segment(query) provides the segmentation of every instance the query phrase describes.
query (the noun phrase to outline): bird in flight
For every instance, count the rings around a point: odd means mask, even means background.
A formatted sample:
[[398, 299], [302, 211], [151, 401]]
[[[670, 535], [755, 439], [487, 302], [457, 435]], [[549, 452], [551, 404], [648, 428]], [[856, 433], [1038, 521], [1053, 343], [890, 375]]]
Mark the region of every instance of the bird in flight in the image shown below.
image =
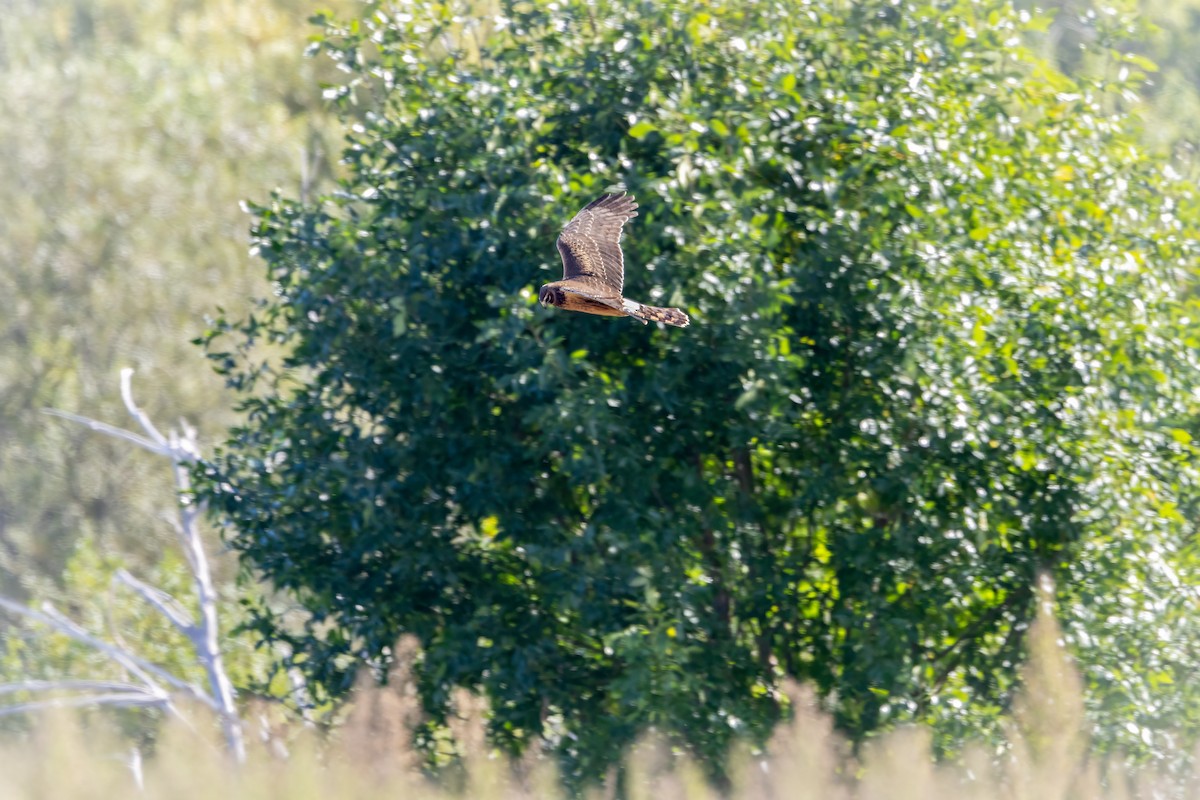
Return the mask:
[[661, 322], [680, 327], [688, 326], [690, 318], [680, 309], [648, 306], [623, 297], [624, 265], [620, 242], [624, 223], [637, 215], [637, 204], [630, 195], [609, 193], [588, 204], [564, 227], [556, 242], [564, 267], [563, 280], [544, 284], [539, 291], [539, 302], [568, 310], [607, 316], [632, 316], [646, 323], [650, 321]]

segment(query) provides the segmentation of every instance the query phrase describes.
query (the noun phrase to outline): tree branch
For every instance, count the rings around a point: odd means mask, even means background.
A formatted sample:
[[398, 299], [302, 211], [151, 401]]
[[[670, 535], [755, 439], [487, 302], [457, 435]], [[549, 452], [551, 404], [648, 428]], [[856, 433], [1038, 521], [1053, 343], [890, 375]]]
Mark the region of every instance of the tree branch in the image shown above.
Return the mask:
[[124, 584], [132, 589], [157, 610], [188, 638], [193, 639], [196, 633], [196, 628], [191, 616], [178, 600], [165, 591], [149, 585], [139, 580], [122, 567], [115, 574], [113, 580]]
[[64, 679], [52, 681], [38, 680], [32, 680], [10, 683], [0, 684], [0, 695], [22, 692], [61, 691], [95, 691], [99, 692], [136, 691], [144, 691], [144, 688], [133, 684], [113, 681], [79, 680]]
[[0, 608], [44, 624], [61, 632], [109, 657], [145, 683], [148, 691], [164, 696], [166, 692], [154, 678], [159, 678], [164, 682], [182, 691], [216, 711], [221, 711], [212, 699], [198, 687], [177, 678], [161, 668], [137, 656], [122, 648], [97, 638], [57, 611], [48, 603], [44, 603], [41, 612], [24, 606], [0, 595]]
[[73, 697], [62, 697], [17, 704], [0, 707], [0, 717], [53, 708], [68, 708], [88, 706], [131, 707], [156, 707], [167, 708], [171, 705], [168, 697], [140, 691], [95, 695], [88, 695]]
[[[191, 636], [198, 658], [208, 675], [212, 697], [219, 711], [227, 741], [240, 764], [245, 758], [243, 735], [235, 701], [235, 692], [224, 666], [219, 644], [219, 620], [217, 610], [217, 593], [213, 583], [198, 524], [199, 511], [196, 505], [180, 502], [180, 525], [181, 541], [192, 569], [200, 619], [193, 627]], [[181, 497], [186, 497], [190, 491], [190, 475], [182, 459], [176, 456], [174, 467], [177, 488]], [[194, 440], [186, 438], [180, 451], [188, 447], [195, 448]], [[187, 434], [194, 437], [194, 430], [188, 429]]]
[[131, 380], [135, 370], [129, 368], [122, 368], [120, 375], [120, 382], [122, 399], [129, 414], [136, 420], [155, 443], [164, 448], [168, 447], [168, 441], [158, 430], [143, 411], [135, 403], [132, 396]]
[[[189, 465], [201, 458], [195, 429], [181, 420], [181, 433], [173, 430], [165, 437], [132, 399], [132, 369], [121, 369], [120, 389], [125, 408], [145, 432], [145, 436], [72, 413], [55, 410], [45, 412], [84, 425], [89, 429], [122, 439], [171, 460], [177, 489], [179, 520], [174, 526], [193, 576], [199, 614], [197, 621], [173, 596], [138, 579], [122, 568], [116, 572], [113, 580], [131, 588], [191, 641], [198, 661], [208, 675], [211, 694], [170, 674], [165, 670], [137, 656], [123, 646], [98, 639], [46, 603], [39, 612], [0, 596], [0, 608], [49, 626], [85, 644], [112, 659], [145, 684], [143, 698], [131, 691], [71, 698], [55, 698], [12, 706], [0, 713], [9, 714], [57, 705], [161, 705], [174, 712], [169, 696], [156, 679], [183, 692], [214, 710], [220, 718], [229, 751], [240, 764], [245, 760], [244, 737], [236, 704], [234, 689], [226, 671], [220, 647], [217, 607], [218, 599], [199, 527], [200, 508], [191, 500]], [[100, 688], [101, 682], [60, 682], [54, 687], [36, 682], [16, 683], [25, 690], [59, 688]]]
[[170, 457], [171, 453], [165, 444], [161, 446], [146, 438], [130, 431], [69, 412], [56, 409], [43, 409], [43, 413], [78, 423], [94, 431], [101, 432], [113, 437], [125, 440], [156, 454]]

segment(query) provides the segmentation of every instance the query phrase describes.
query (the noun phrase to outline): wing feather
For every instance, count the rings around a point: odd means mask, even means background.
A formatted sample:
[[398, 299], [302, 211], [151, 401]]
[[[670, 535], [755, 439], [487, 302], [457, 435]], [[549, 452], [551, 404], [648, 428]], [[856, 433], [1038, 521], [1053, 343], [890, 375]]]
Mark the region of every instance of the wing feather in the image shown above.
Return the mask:
[[618, 294], [612, 294], [607, 285], [585, 277], [577, 279], [572, 279], [570, 284], [561, 283], [557, 284], [562, 291], [578, 295], [619, 310], [623, 308], [622, 297]]
[[637, 215], [637, 204], [632, 197], [623, 194], [605, 194], [585, 207], [565, 226], [556, 243], [564, 264], [564, 280], [587, 277], [598, 280], [610, 290], [601, 295], [614, 293], [618, 299], [622, 295], [624, 265], [620, 242], [624, 223]]

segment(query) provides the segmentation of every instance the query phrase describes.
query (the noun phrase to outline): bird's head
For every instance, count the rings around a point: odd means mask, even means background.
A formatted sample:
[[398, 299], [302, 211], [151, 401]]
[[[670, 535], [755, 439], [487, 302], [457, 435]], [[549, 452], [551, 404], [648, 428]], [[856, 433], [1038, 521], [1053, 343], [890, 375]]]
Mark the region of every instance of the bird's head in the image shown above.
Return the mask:
[[559, 306], [562, 302], [562, 292], [550, 284], [542, 285], [539, 291], [539, 302], [543, 307], [548, 305]]

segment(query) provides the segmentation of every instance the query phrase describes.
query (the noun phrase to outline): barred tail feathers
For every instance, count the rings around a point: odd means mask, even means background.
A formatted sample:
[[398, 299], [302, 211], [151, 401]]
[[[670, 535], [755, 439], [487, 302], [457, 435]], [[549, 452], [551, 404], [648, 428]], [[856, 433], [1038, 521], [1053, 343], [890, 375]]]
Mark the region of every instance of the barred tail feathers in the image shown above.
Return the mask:
[[677, 308], [667, 308], [650, 306], [625, 299], [623, 303], [624, 309], [629, 315], [639, 319], [646, 323], [651, 321], [663, 323], [679, 327], [688, 327], [690, 320], [686, 313]]

